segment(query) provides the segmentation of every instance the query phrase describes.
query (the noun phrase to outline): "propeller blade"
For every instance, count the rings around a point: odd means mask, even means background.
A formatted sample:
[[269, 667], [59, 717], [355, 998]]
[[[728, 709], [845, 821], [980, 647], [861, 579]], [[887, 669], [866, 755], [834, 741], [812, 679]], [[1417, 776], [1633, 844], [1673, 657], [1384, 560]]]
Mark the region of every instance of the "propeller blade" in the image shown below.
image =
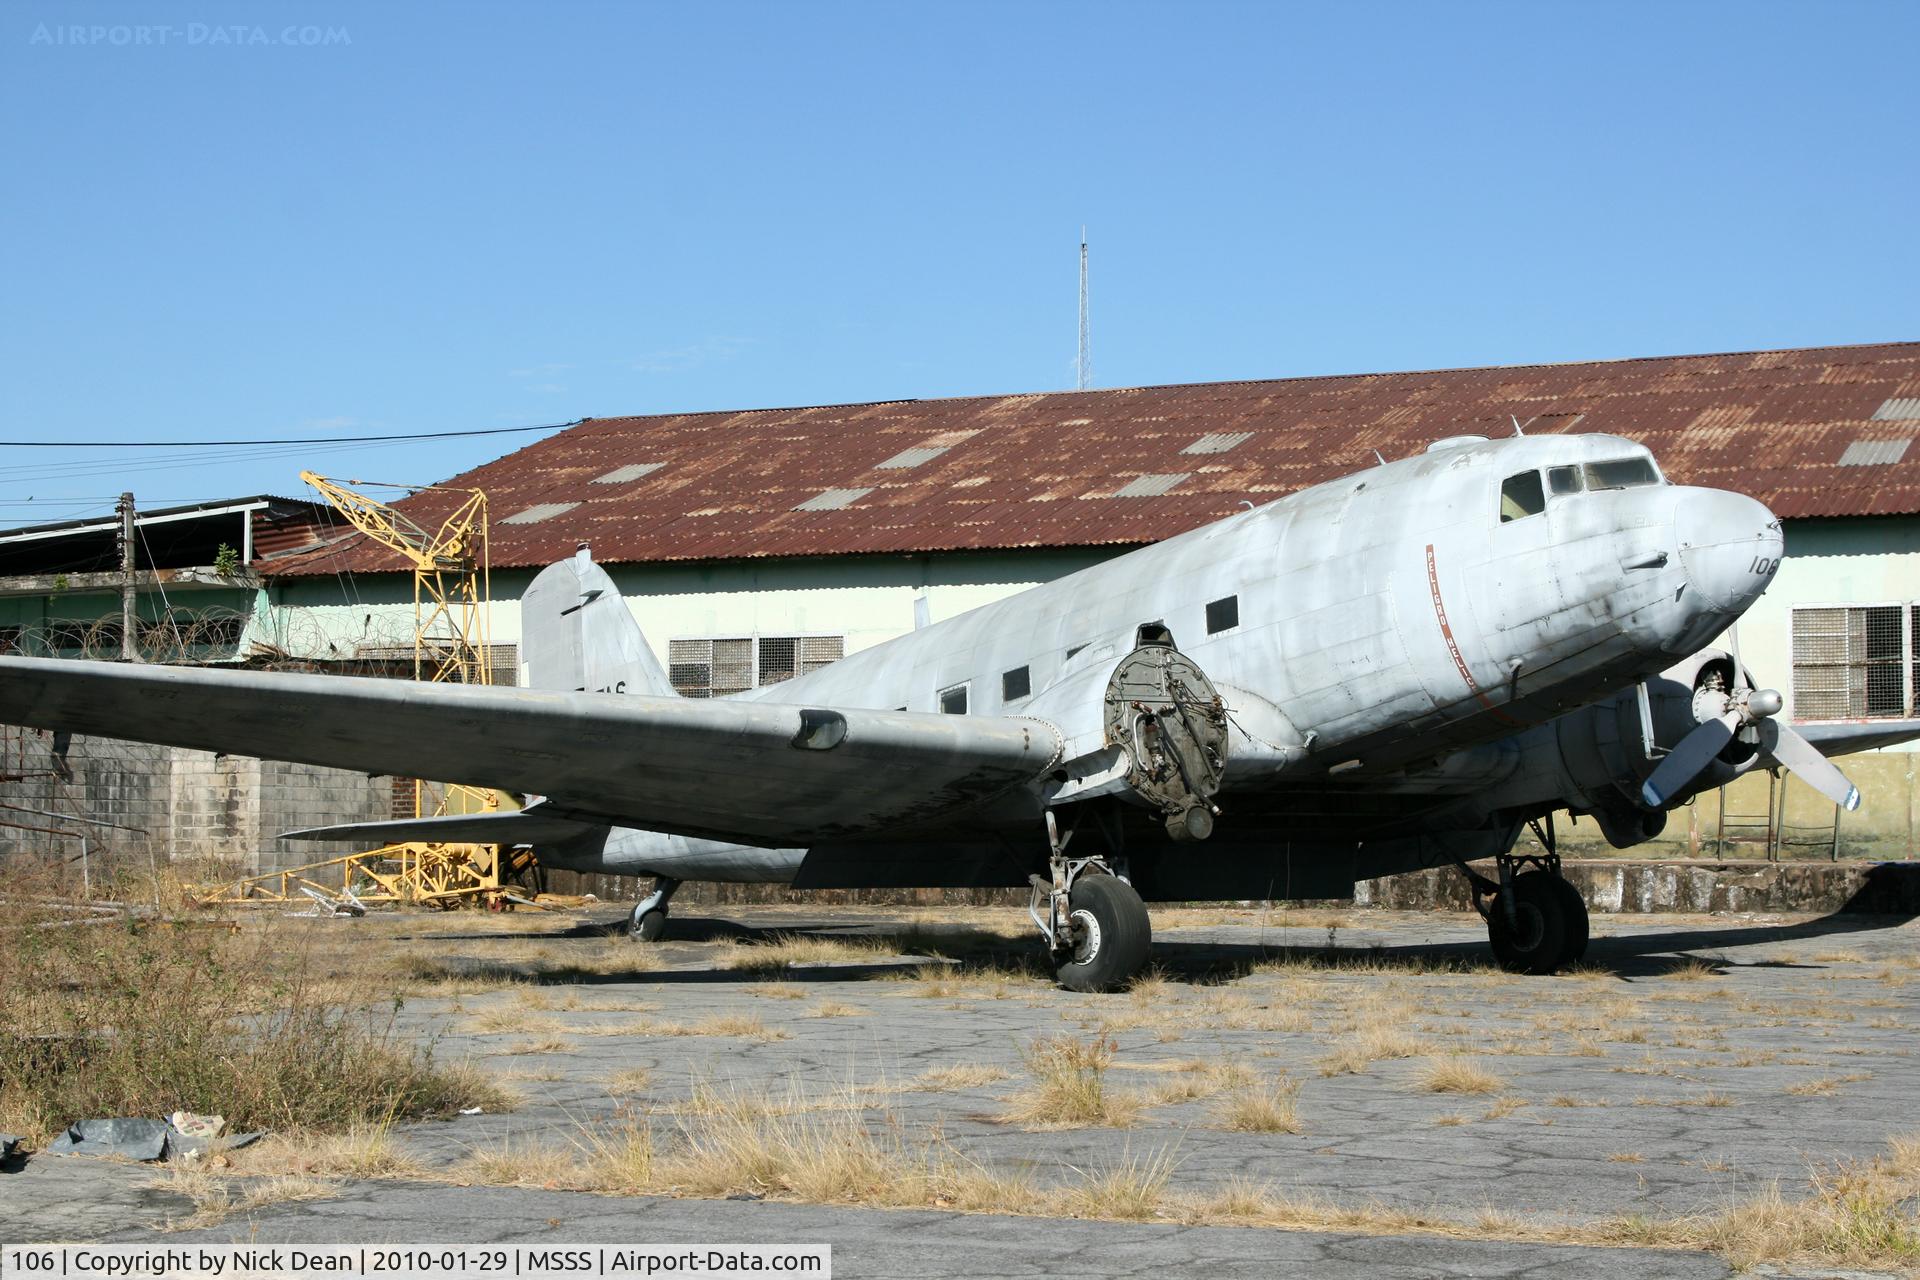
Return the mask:
[[1847, 811], [1856, 811], [1861, 801], [1859, 790], [1808, 741], [1789, 726], [1770, 719], [1760, 721], [1759, 730], [1762, 749], [1771, 758]]
[[1662, 808], [1668, 798], [1680, 791], [1712, 761], [1733, 737], [1742, 719], [1739, 711], [1730, 711], [1715, 719], [1705, 721], [1685, 736], [1667, 755], [1643, 784], [1642, 799], [1650, 808]]

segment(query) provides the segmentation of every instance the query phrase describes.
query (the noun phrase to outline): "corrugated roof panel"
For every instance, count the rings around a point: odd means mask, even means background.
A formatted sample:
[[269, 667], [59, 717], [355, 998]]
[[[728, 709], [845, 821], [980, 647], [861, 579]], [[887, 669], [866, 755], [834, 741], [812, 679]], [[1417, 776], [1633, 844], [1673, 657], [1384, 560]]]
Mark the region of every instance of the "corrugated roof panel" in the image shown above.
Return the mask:
[[1902, 460], [1911, 443], [1911, 438], [1892, 440], [1857, 440], [1849, 444], [1841, 456], [1838, 465], [1847, 466], [1891, 465]]
[[[565, 517], [496, 525], [491, 550], [495, 566], [540, 566], [569, 555], [582, 537], [606, 563], [1057, 546], [1125, 546], [1152, 542], [1293, 491], [1374, 466], [1373, 448], [1394, 459], [1418, 455], [1433, 439], [1461, 434], [1508, 435], [1517, 416], [1533, 436], [1568, 430], [1621, 434], [1648, 445], [1672, 480], [1748, 492], [1785, 518], [1920, 513], [1920, 448], [1886, 464], [1838, 466], [1869, 420], [1920, 414], [1920, 342], [1490, 369], [1449, 370], [589, 420], [444, 483], [486, 489], [495, 512], [579, 502]], [[359, 541], [274, 562], [283, 573], [391, 572], [392, 554]], [[1113, 494], [1126, 479], [1188, 474], [1192, 477], [1145, 502], [1076, 501]], [[1201, 472], [1186, 449], [1208, 436], [1246, 436], [1227, 456], [1231, 469]], [[943, 447], [938, 466], [889, 467], [885, 489], [872, 490], [875, 459]], [[417, 521], [435, 528], [456, 499], [428, 491], [398, 504]], [[623, 486], [590, 484], [641, 457], [667, 466], [652, 482]]]
[[1164, 495], [1189, 478], [1191, 473], [1141, 474], [1111, 495], [1118, 498], [1156, 497]]
[[907, 469], [919, 466], [948, 451], [951, 446], [916, 446], [902, 451], [875, 465], [878, 469]]
[[1211, 433], [1201, 437], [1180, 451], [1184, 454], [1196, 455], [1203, 454], [1217, 454], [1227, 452], [1254, 436], [1252, 431]]
[[508, 525], [529, 525], [539, 523], [574, 510], [581, 504], [577, 502], [550, 502], [534, 504], [502, 519], [498, 523]]
[[625, 465], [593, 478], [590, 483], [604, 485], [623, 484], [639, 479], [663, 467], [664, 463], [634, 463]]
[[839, 488], [826, 490], [792, 508], [793, 511], [817, 512], [845, 509], [874, 490], [870, 488]]

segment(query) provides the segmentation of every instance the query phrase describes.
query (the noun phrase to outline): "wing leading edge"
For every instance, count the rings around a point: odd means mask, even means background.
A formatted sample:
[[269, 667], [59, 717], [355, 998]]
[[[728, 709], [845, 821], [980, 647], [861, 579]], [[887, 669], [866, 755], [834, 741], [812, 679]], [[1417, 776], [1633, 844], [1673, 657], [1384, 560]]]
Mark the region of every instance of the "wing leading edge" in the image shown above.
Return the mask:
[[1042, 776], [1058, 762], [1062, 740], [1054, 726], [1039, 720], [400, 682], [370, 678], [109, 664], [59, 659], [0, 658], [0, 722], [387, 774], [464, 782], [547, 796], [547, 809], [571, 817], [746, 844], [792, 847], [924, 825]]

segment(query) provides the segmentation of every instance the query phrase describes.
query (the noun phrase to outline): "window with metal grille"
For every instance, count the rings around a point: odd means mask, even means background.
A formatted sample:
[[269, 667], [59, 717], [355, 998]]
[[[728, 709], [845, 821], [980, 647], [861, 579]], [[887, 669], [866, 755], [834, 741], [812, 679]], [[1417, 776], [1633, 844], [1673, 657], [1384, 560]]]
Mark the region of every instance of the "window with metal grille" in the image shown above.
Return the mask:
[[1794, 714], [1796, 719], [1898, 718], [1913, 714], [1920, 701], [1920, 677], [1915, 660], [1915, 632], [1920, 629], [1920, 606], [1883, 605], [1795, 608], [1792, 615]]
[[778, 683], [815, 671], [844, 656], [844, 636], [754, 636], [740, 637], [673, 639], [669, 645], [669, 675], [672, 685], [682, 696], [694, 698], [720, 697]]

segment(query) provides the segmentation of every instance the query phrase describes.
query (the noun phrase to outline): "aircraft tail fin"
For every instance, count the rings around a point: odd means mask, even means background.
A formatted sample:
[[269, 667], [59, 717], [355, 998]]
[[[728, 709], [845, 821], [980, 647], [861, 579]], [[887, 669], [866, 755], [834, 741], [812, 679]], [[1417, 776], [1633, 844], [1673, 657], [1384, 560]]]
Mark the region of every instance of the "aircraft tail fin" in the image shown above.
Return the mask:
[[668, 674], [649, 646], [639, 626], [607, 572], [593, 561], [584, 544], [574, 557], [553, 564], [539, 574], [521, 596], [522, 660], [526, 666], [529, 686], [540, 689], [598, 691], [675, 697]]

